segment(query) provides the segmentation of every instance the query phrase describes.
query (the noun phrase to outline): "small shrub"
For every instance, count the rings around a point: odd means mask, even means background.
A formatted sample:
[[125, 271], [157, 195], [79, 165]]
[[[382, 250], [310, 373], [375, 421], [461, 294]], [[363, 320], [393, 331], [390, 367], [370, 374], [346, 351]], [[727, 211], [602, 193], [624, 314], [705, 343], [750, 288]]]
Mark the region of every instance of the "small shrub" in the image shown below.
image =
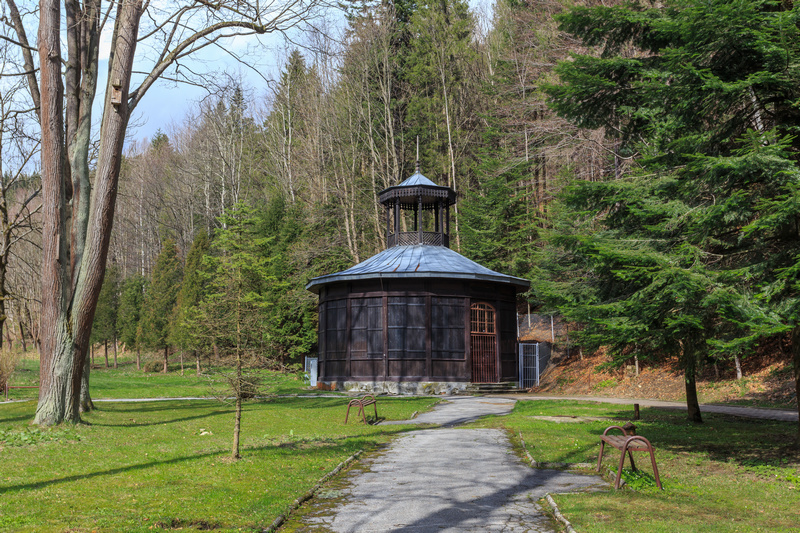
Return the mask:
[[148, 373], [155, 373], [163, 371], [164, 366], [162, 361], [149, 361], [144, 364], [142, 368], [143, 372]]
[[7, 381], [9, 381], [15, 370], [20, 357], [20, 353], [15, 351], [0, 350], [0, 390], [4, 390]]
[[602, 381], [596, 384], [594, 387], [595, 390], [601, 390], [605, 388], [617, 386], [617, 382], [615, 378], [611, 378]]

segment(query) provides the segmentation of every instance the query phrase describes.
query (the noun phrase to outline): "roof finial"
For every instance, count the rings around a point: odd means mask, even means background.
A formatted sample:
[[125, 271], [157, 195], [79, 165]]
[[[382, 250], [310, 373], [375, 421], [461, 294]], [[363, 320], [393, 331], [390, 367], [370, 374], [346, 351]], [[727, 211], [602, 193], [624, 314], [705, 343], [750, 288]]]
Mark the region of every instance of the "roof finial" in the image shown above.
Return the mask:
[[421, 173], [420, 170], [419, 146], [419, 135], [417, 135], [416, 140], [416, 172], [417, 174]]

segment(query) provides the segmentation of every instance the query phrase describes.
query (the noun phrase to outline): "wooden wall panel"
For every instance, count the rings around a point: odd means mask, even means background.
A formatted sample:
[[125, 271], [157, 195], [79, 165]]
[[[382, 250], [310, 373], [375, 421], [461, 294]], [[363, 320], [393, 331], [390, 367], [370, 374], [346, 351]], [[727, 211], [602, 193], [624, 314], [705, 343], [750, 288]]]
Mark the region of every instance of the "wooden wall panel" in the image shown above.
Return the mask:
[[419, 359], [388, 359], [388, 379], [398, 380], [398, 378], [414, 378], [418, 380], [425, 378], [426, 361], [423, 357]]

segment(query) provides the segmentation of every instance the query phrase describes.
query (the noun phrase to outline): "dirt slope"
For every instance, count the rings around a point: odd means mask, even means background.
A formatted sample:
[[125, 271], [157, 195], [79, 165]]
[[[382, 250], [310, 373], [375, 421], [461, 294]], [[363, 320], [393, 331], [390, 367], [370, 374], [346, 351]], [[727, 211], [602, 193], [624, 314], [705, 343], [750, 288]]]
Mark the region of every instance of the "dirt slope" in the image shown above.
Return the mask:
[[[546, 370], [540, 387], [532, 389], [532, 393], [546, 393], [562, 395], [595, 395], [599, 396], [683, 401], [685, 397], [684, 381], [676, 360], [657, 366], [641, 365], [638, 377], [633, 367], [603, 371], [596, 368], [611, 359], [602, 353], [582, 357], [575, 355], [561, 360]], [[701, 403], [730, 403], [769, 407], [797, 408], [794, 382], [788, 357], [778, 352], [778, 356], [755, 356], [743, 361], [743, 380], [736, 380], [732, 362], [729, 368], [706, 366], [701, 371], [701, 377], [698, 381], [698, 392]]]

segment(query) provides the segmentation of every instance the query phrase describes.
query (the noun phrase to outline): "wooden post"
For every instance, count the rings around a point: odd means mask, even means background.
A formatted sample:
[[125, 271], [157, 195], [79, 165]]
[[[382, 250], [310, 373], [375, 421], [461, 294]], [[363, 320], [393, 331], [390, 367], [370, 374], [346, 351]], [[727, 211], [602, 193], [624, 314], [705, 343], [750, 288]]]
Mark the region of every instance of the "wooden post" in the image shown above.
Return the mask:
[[634, 420], [639, 420], [640, 418], [640, 407], [638, 403], [635, 403], [634, 406]]

